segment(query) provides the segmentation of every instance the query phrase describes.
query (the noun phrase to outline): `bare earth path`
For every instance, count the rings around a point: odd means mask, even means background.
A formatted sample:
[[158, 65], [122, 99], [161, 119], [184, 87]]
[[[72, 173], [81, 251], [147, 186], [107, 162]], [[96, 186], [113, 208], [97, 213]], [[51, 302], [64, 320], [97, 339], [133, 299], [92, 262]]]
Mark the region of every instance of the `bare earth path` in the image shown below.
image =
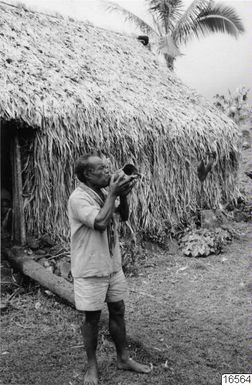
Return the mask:
[[[188, 259], [176, 253], [151, 252], [148, 260], [143, 264], [138, 277], [129, 278], [130, 294], [127, 304], [127, 325], [130, 349], [133, 357], [154, 365], [153, 371], [149, 376], [120, 371], [115, 368], [115, 352], [107, 331], [107, 315], [105, 311], [98, 351], [100, 370], [100, 384], [123, 385], [145, 385], [149, 384], [162, 385], [221, 385], [221, 373], [251, 373], [250, 357], [251, 313], [251, 300], [252, 286], [250, 274], [251, 266], [251, 236], [248, 223], [240, 224], [241, 237], [226, 248], [226, 253], [202, 259]], [[2, 315], [1, 384], [32, 385], [81, 385], [84, 371], [84, 354], [78, 326], [81, 316], [74, 310], [52, 298], [47, 298], [40, 290], [30, 294], [24, 294], [12, 301], [13, 307]]]

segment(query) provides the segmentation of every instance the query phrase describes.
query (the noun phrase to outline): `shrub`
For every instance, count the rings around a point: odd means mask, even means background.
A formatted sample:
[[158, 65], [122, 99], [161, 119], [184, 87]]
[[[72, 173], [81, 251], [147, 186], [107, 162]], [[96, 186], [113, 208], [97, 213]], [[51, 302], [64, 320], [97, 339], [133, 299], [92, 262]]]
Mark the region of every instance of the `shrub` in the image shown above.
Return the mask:
[[235, 123], [239, 125], [246, 122], [250, 119], [252, 110], [250, 105], [248, 103], [248, 95], [249, 89], [242, 87], [235, 90], [232, 94], [229, 90], [227, 96], [216, 94], [214, 97], [214, 105], [228, 116], [235, 121]]
[[217, 228], [213, 230], [209, 230], [204, 228], [188, 230], [185, 235], [183, 235], [179, 242], [181, 249], [182, 253], [186, 256], [191, 257], [206, 257], [211, 254], [218, 254], [222, 252], [224, 246], [232, 240], [232, 235], [228, 231], [221, 228]]

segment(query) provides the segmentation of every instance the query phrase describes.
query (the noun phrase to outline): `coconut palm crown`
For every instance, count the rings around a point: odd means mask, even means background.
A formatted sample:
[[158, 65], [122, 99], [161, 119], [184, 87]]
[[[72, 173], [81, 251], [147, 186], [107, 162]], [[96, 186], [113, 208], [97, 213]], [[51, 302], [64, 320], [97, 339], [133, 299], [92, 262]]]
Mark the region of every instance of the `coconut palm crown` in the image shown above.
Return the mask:
[[183, 4], [181, 0], [145, 0], [147, 4], [149, 12], [152, 18], [152, 24], [146, 22], [142, 19], [113, 1], [104, 1], [107, 10], [116, 12], [122, 15], [125, 20], [133, 23], [144, 33], [155, 39], [158, 43], [159, 50], [164, 56], [167, 65], [172, 71], [174, 68], [174, 61], [177, 56], [181, 55], [179, 48], [180, 44], [185, 44], [193, 37], [199, 38], [209, 33], [215, 33], [217, 32], [226, 33], [237, 38], [240, 33], [244, 32], [244, 27], [242, 21], [233, 8], [222, 4], [218, 4], [211, 0], [194, 0], [186, 10], [183, 10]]

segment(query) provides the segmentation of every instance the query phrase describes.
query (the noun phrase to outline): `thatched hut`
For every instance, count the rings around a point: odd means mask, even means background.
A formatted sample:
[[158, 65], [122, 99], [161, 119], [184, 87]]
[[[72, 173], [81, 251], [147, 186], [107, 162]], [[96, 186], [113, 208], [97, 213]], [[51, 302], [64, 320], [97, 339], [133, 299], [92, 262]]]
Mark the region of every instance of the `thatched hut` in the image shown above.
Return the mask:
[[217, 151], [217, 162], [215, 169], [206, 182], [204, 192], [205, 203], [210, 207], [217, 206], [220, 202], [235, 199], [237, 195], [236, 179], [237, 159], [237, 128], [230, 120], [219, 112], [207, 101], [185, 85], [157, 61], [156, 57], [135, 38], [95, 27], [85, 23], [37, 13], [0, 3], [1, 20], [0, 43], [1, 64], [0, 79], [1, 84], [0, 107], [4, 177], [2, 181], [4, 188], [11, 190], [12, 194], [16, 238], [24, 237], [26, 232], [40, 234], [47, 232], [57, 237], [67, 238], [69, 233], [66, 211], [67, 199], [74, 186], [73, 164], [79, 153], [96, 149], [111, 157], [115, 166], [120, 166], [128, 161], [135, 163], [146, 178], [144, 183], [140, 183], [132, 198], [131, 222], [134, 227], [149, 232], [178, 225], [196, 211], [200, 190], [197, 174], [197, 164], [202, 159], [207, 159], [209, 152]]

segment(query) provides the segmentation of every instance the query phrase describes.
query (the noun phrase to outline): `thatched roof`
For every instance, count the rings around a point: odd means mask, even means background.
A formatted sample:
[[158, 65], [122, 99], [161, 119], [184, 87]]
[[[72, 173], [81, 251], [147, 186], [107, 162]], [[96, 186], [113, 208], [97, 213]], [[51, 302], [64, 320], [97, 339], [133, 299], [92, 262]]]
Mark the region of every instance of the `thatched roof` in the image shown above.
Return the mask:
[[[32, 216], [42, 232], [50, 222], [57, 222], [65, 212], [65, 206], [55, 206], [55, 202], [65, 202], [72, 186], [72, 162], [82, 150], [98, 148], [111, 155], [115, 164], [121, 164], [127, 160], [133, 160], [152, 182], [139, 188], [138, 193], [133, 196], [134, 223], [146, 230], [152, 229], [164, 221], [173, 225], [187, 217], [197, 206], [198, 183], [196, 173], [196, 162], [210, 151], [217, 151], [218, 173], [213, 174], [205, 190], [207, 202], [211, 205], [217, 204], [223, 199], [230, 199], [236, 196], [234, 171], [237, 165], [230, 161], [236, 152], [237, 132], [236, 126], [207, 101], [181, 82], [173, 73], [158, 63], [156, 57], [135, 38], [99, 28], [78, 21], [47, 16], [6, 5], [0, 2], [0, 50], [1, 70], [0, 117], [5, 120], [21, 121], [38, 130], [31, 157], [34, 168], [26, 167], [26, 178], [33, 182], [30, 186], [33, 196], [26, 205], [27, 214]], [[64, 234], [62, 221], [57, 230]], [[30, 184], [26, 181], [26, 191]], [[40, 186], [36, 191], [35, 183]], [[55, 226], [48, 225], [54, 231]], [[59, 186], [56, 193], [54, 186]]]

